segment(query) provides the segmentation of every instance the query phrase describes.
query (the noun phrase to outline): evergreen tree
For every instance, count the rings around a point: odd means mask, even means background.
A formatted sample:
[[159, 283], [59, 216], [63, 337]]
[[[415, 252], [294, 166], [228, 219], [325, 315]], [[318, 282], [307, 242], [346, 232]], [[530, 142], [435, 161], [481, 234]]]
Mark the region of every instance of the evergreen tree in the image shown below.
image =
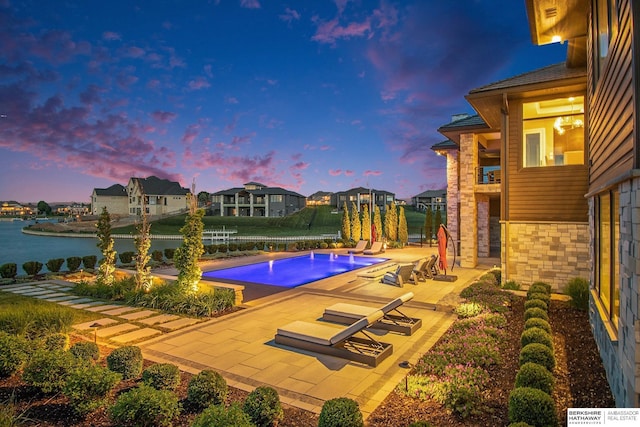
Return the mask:
[[436, 230], [439, 229], [440, 224], [442, 224], [442, 214], [440, 208], [440, 206], [437, 206], [435, 214], [435, 226]]
[[176, 282], [180, 289], [186, 292], [193, 292], [197, 291], [202, 272], [198, 263], [200, 258], [204, 252], [204, 246], [202, 240], [204, 226], [203, 222], [204, 210], [197, 209], [195, 196], [193, 191], [188, 195], [189, 201], [190, 211], [185, 220], [185, 225], [179, 230], [183, 235], [183, 241], [180, 247], [175, 250], [174, 257], [174, 263], [179, 272]]
[[408, 228], [407, 221], [405, 215], [404, 207], [401, 206], [399, 209], [398, 224], [398, 239], [403, 246], [408, 245]]
[[398, 234], [397, 236], [398, 228], [398, 224], [397, 207], [394, 201], [388, 207], [387, 211], [385, 215], [385, 234], [388, 240], [394, 242], [398, 240]]
[[369, 241], [371, 240], [371, 218], [369, 212], [368, 205], [364, 204], [362, 207], [362, 239]]
[[360, 216], [356, 206], [355, 202], [352, 202], [351, 223], [351, 236], [352, 240], [357, 241], [361, 240], [362, 234]]
[[342, 227], [342, 238], [347, 241], [351, 240], [351, 226], [349, 216], [349, 212], [346, 201], [345, 200], [343, 208]]
[[428, 206], [426, 210], [425, 225], [424, 223], [425, 234], [426, 238], [429, 243], [430, 247], [432, 245], [433, 229], [433, 212], [431, 206]]
[[147, 211], [146, 196], [142, 192], [142, 211], [140, 221], [136, 226], [137, 234], [134, 240], [134, 242], [137, 252], [135, 259], [136, 268], [135, 281], [136, 289], [148, 291], [151, 287], [151, 268], [148, 264], [151, 257], [149, 251], [151, 245], [150, 232], [150, 224], [148, 220]]
[[96, 225], [97, 229], [98, 246], [104, 258], [100, 261], [98, 270], [96, 274], [96, 282], [100, 284], [109, 285], [113, 284], [117, 252], [114, 249], [114, 241], [111, 235], [111, 222], [110, 215], [106, 207], [104, 207]]
[[382, 240], [383, 235], [383, 231], [381, 215], [379, 206], [378, 205], [374, 205], [374, 215], [373, 219], [375, 227], [377, 240]]

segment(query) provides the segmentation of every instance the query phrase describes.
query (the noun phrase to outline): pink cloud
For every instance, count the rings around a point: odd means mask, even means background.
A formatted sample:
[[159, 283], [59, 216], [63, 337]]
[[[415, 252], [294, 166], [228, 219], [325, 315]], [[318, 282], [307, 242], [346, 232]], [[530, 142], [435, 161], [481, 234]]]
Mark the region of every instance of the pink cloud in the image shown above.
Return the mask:
[[119, 33], [111, 31], [105, 31], [104, 33], [103, 31], [102, 38], [105, 40], [110, 41], [121, 40], [121, 36]]
[[319, 24], [316, 32], [311, 39], [320, 43], [333, 44], [339, 39], [348, 39], [354, 37], [361, 37], [371, 32], [371, 24], [368, 19], [366, 21], [358, 23], [354, 22], [350, 23], [345, 26], [341, 26], [338, 21], [338, 18], [334, 18], [333, 20], [325, 22]]
[[229, 104], [239, 104], [239, 102], [237, 98], [235, 97], [227, 97], [225, 100], [226, 103]]
[[239, 5], [243, 8], [252, 9], [257, 9], [261, 8], [260, 2], [257, 0], [241, 0]]
[[369, 176], [378, 176], [382, 175], [382, 171], [372, 170], [365, 170], [363, 174], [363, 175], [368, 177]]
[[355, 174], [354, 171], [350, 170], [345, 170], [344, 173], [345, 176], [353, 176]]
[[189, 81], [188, 85], [190, 90], [199, 90], [203, 89], [208, 88], [211, 86], [209, 82], [203, 77], [197, 77], [196, 79]]
[[125, 51], [125, 56], [133, 58], [139, 58], [144, 56], [145, 54], [145, 50], [139, 47], [135, 46], [130, 46], [132, 47], [128, 47]]
[[159, 110], [151, 113], [152, 118], [157, 121], [166, 124], [171, 122], [178, 116], [175, 113], [166, 111], [159, 111]]
[[329, 175], [334, 176], [338, 176], [342, 174], [342, 170], [341, 169], [331, 170], [331, 169], [328, 171]]
[[295, 10], [291, 9], [287, 7], [286, 9], [285, 7], [285, 12], [279, 16], [280, 19], [290, 24], [292, 21], [296, 20], [296, 21], [300, 19], [300, 14]]

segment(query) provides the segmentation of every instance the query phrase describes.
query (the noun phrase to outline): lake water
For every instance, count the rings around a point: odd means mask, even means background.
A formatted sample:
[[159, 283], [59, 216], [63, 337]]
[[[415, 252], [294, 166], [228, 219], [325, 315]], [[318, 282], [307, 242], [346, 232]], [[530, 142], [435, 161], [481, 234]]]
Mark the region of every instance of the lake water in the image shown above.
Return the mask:
[[[99, 259], [103, 258], [97, 246], [98, 238], [55, 237], [30, 235], [22, 233], [21, 229], [34, 222], [32, 221], [0, 221], [0, 265], [7, 263], [16, 263], [18, 267], [18, 274], [25, 274], [22, 268], [22, 264], [29, 261], [38, 261], [44, 264], [50, 259], [57, 258], [66, 258], [74, 256], [82, 257], [95, 254]], [[176, 248], [181, 245], [181, 240], [152, 240], [150, 252], [154, 250], [163, 250], [167, 248]], [[133, 239], [115, 239], [115, 250], [119, 253], [126, 251], [135, 251]], [[66, 261], [61, 268], [66, 270]], [[42, 272], [48, 271], [44, 265]]]

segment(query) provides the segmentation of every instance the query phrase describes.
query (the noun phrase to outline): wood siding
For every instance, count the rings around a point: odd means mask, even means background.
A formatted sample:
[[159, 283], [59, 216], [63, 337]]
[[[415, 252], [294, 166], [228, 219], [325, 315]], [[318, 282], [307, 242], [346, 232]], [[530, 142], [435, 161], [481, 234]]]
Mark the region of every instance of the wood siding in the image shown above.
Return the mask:
[[[632, 36], [630, 3], [622, 0], [620, 12], [620, 24], [617, 35], [610, 42], [608, 62], [603, 69], [598, 83], [590, 82], [587, 100], [589, 107], [589, 157], [591, 164], [591, 171], [589, 185], [589, 192], [596, 191], [634, 167], [633, 125], [634, 121], [633, 108], [634, 108], [631, 52], [632, 52]], [[589, 76], [593, 76], [593, 50], [592, 37], [589, 37], [588, 54], [590, 71]]]
[[506, 219], [512, 221], [543, 221], [588, 222], [588, 205], [585, 195], [587, 193], [588, 169], [585, 165], [555, 166], [528, 168], [522, 168], [522, 149], [523, 145], [522, 122], [522, 100], [509, 100], [509, 119], [508, 150], [509, 156], [506, 160], [508, 171], [508, 203], [506, 207]]

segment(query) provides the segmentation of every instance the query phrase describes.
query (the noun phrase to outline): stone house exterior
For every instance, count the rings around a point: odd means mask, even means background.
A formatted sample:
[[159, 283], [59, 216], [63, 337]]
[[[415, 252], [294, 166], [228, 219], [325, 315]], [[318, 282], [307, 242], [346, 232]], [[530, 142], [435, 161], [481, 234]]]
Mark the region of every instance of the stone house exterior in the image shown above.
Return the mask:
[[128, 198], [127, 188], [119, 184], [115, 184], [107, 188], [94, 188], [91, 197], [91, 215], [100, 215], [105, 207], [111, 215], [129, 216]]
[[190, 192], [187, 188], [183, 188], [178, 182], [170, 181], [166, 179], [161, 179], [154, 176], [146, 178], [130, 178], [127, 186], [128, 200], [128, 215], [141, 215], [143, 202], [146, 206], [146, 213], [153, 216], [184, 212], [188, 209], [188, 196]]
[[426, 211], [429, 206], [433, 212], [439, 209], [444, 213], [447, 209], [447, 189], [441, 190], [428, 190], [412, 197], [411, 202], [415, 209], [422, 212]]
[[560, 40], [567, 43], [567, 64], [586, 70], [587, 80], [585, 106], [588, 172], [585, 199], [588, 203], [588, 228], [590, 296], [589, 318], [612, 392], [619, 407], [639, 407], [640, 401], [640, 104], [640, 0], [578, 0], [563, 2], [548, 0], [526, 0], [526, 5], [530, 31], [534, 45], [541, 45]]
[[373, 206], [378, 206], [381, 212], [386, 211], [386, 207], [393, 202], [397, 203], [395, 199], [395, 194], [387, 191], [361, 187], [357, 187], [344, 191], [336, 192], [331, 195], [331, 206], [332, 206], [339, 210], [343, 208], [345, 202], [347, 203], [347, 207], [351, 210], [351, 204], [355, 203], [358, 211], [360, 211], [363, 204], [370, 205], [370, 199]]
[[213, 215], [224, 216], [276, 217], [285, 216], [296, 212], [302, 209], [306, 206], [306, 198], [298, 193], [278, 187], [268, 187], [260, 183], [254, 182], [249, 182], [240, 187], [219, 191], [211, 194]]

